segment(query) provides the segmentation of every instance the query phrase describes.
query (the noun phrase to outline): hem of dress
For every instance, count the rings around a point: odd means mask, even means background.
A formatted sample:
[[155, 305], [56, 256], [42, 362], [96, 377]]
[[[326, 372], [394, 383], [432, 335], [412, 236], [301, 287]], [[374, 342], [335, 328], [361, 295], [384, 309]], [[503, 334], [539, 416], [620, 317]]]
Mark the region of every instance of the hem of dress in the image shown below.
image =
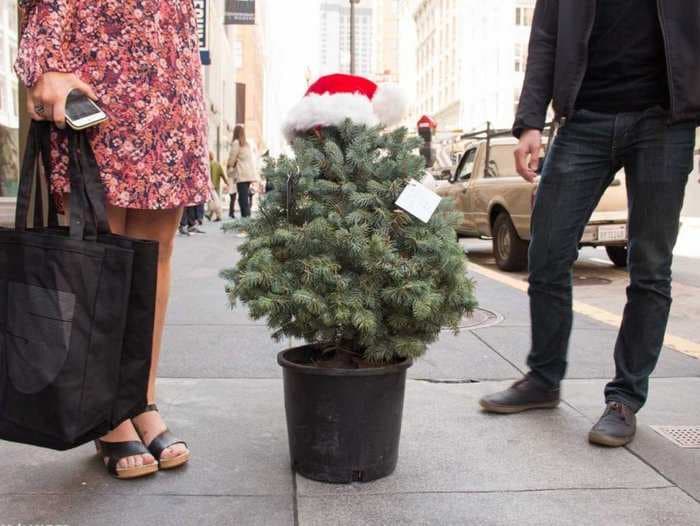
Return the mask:
[[[124, 204], [114, 200], [108, 195], [106, 197], [106, 203], [111, 206], [118, 208], [129, 210], [150, 210], [154, 211], [163, 210], [171, 210], [183, 208], [191, 206], [205, 205], [209, 201], [210, 195], [206, 194], [197, 194], [194, 196], [188, 196], [188, 199], [181, 199], [167, 205], [152, 207], [141, 206], [137, 203], [132, 203]], [[71, 192], [56, 192], [54, 189], [53, 196], [60, 198], [57, 200], [55, 199], [57, 205], [59, 205], [59, 213], [62, 212], [63, 208], [60, 201], [63, 195], [67, 195]], [[197, 198], [201, 198], [201, 201], [197, 201]]]

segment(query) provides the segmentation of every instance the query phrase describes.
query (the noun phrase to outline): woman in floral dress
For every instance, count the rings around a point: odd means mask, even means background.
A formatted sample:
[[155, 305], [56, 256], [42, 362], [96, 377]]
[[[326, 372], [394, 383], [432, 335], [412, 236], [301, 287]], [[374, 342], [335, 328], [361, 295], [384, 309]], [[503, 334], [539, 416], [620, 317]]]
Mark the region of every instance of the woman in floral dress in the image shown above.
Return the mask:
[[22, 11], [22, 32], [15, 69], [28, 91], [28, 109], [32, 119], [52, 121], [52, 191], [64, 204], [69, 190], [67, 139], [63, 131], [66, 96], [76, 87], [95, 100], [109, 117], [108, 121], [90, 130], [90, 139], [99, 165], [107, 199], [110, 224], [113, 232], [136, 238], [157, 240], [160, 244], [156, 319], [147, 406], [142, 414], [123, 423], [99, 441], [98, 446], [110, 473], [121, 478], [132, 478], [183, 464], [190, 456], [187, 445], [170, 435], [155, 406], [155, 381], [170, 283], [170, 263], [173, 241], [183, 206], [206, 203], [208, 196], [208, 173], [206, 120], [193, 0], [22, 0], [20, 4]]

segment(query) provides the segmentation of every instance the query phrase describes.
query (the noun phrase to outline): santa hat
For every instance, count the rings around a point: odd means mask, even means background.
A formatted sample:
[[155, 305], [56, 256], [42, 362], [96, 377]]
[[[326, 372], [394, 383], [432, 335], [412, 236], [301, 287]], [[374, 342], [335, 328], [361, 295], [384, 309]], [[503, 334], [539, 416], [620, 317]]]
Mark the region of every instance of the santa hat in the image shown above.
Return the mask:
[[406, 108], [406, 102], [399, 87], [394, 84], [377, 84], [363, 77], [344, 74], [333, 74], [320, 78], [309, 87], [305, 95], [289, 113], [283, 127], [284, 134], [290, 141], [296, 134], [305, 132], [318, 127], [339, 126], [347, 119], [351, 119], [354, 123], [370, 126], [382, 125], [389, 126], [400, 123]]

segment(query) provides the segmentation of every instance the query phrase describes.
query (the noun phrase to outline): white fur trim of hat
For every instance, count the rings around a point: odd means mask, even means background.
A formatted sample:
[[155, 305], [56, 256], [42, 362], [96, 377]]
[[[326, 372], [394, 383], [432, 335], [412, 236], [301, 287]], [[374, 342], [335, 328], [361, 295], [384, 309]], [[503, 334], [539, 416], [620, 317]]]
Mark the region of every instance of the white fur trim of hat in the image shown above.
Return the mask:
[[305, 95], [291, 110], [284, 122], [283, 131], [287, 140], [291, 141], [295, 135], [320, 127], [339, 126], [348, 118], [356, 124], [392, 126], [400, 122], [406, 110], [406, 100], [397, 84], [377, 84], [365, 78], [346, 74], [334, 74], [320, 78], [310, 86]]

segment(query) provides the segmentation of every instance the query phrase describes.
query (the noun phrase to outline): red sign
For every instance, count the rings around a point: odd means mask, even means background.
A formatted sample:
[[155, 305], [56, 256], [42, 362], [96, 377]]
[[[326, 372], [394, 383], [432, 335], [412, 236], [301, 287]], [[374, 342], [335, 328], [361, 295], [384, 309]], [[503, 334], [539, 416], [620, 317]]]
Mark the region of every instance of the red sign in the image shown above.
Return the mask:
[[438, 128], [437, 127], [437, 122], [433, 119], [427, 115], [423, 115], [418, 121], [417, 124], [418, 128], [424, 128], [428, 127], [434, 129]]

